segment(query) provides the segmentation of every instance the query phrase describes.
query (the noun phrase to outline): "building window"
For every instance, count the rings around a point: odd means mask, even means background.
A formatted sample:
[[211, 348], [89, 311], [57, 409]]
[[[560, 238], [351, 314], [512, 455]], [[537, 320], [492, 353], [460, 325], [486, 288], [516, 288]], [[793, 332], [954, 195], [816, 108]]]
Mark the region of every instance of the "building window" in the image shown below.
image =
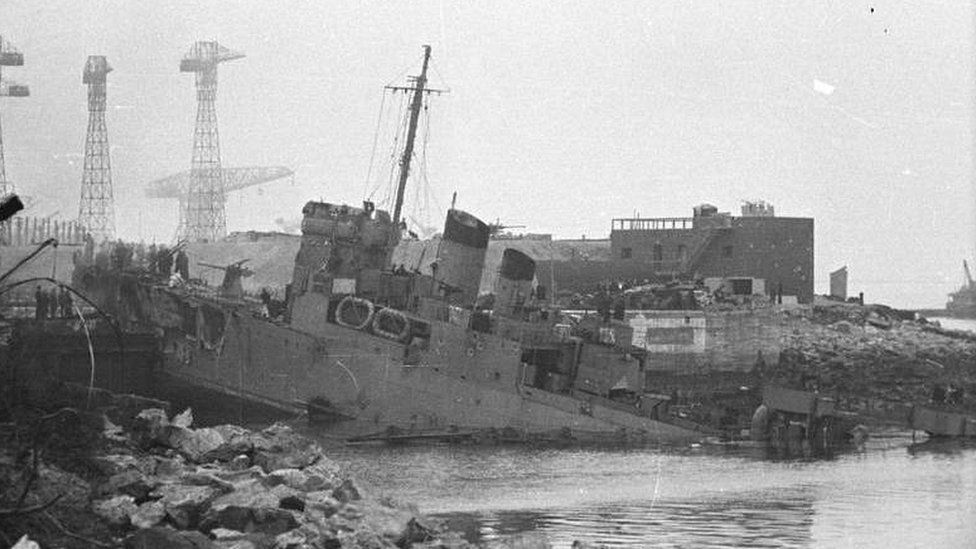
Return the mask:
[[621, 259], [628, 259], [632, 258], [632, 248], [628, 247], [626, 247], [621, 249]]
[[682, 244], [677, 246], [677, 253], [679, 260], [683, 260], [687, 259], [686, 252], [687, 254], [686, 246]]
[[653, 248], [653, 261], [663, 261], [663, 247], [659, 244], [655, 244]]
[[727, 258], [731, 258], [733, 255], [733, 247], [731, 246], [727, 246], [723, 247], [723, 256]]

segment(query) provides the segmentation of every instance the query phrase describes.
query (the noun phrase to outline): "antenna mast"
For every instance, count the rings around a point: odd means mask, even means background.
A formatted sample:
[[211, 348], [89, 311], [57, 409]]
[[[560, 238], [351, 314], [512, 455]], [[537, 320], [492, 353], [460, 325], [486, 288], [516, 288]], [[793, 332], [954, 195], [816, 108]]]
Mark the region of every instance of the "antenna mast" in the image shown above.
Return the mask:
[[[425, 87], [427, 79], [426, 75], [431, 51], [430, 45], [424, 45], [424, 56], [421, 74], [414, 78], [415, 82], [410, 108], [410, 117], [406, 143], [400, 162], [400, 169], [393, 216], [393, 222], [395, 226], [399, 225], [406, 183], [408, 177], [419, 116], [422, 103], [422, 93], [426, 91]], [[387, 87], [396, 90], [406, 90], [410, 88]]]

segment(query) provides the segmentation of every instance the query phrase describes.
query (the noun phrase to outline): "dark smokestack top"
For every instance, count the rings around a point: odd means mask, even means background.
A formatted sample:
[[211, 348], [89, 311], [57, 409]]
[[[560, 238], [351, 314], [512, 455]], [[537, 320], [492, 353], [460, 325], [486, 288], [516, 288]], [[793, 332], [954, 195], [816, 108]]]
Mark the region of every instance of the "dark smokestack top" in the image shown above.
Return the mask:
[[501, 277], [511, 280], [520, 281], [530, 281], [534, 278], [536, 265], [534, 260], [524, 253], [515, 249], [508, 248], [504, 250], [499, 273]]
[[450, 209], [448, 213], [445, 226], [443, 239], [447, 240], [474, 248], [483, 249], [487, 248], [490, 230], [488, 226], [483, 222], [472, 215], [460, 210]]

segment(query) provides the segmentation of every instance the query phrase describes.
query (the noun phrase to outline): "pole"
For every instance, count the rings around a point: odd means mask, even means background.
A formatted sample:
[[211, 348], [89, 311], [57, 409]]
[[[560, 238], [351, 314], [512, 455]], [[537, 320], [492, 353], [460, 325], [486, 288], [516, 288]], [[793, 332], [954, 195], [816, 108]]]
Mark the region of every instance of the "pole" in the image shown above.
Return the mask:
[[399, 226], [401, 212], [404, 196], [404, 192], [411, 162], [419, 115], [422, 104], [422, 93], [425, 88], [427, 78], [426, 76], [431, 50], [430, 45], [424, 45], [424, 59], [421, 74], [416, 79], [410, 110], [410, 117], [407, 138], [404, 150], [400, 160], [400, 170], [393, 219], [394, 226]]

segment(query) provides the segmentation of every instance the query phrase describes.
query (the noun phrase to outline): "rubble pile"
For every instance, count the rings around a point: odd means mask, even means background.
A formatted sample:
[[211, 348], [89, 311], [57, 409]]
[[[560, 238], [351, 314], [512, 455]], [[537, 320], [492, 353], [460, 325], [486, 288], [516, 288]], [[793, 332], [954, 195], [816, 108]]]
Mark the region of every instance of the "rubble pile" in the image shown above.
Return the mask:
[[919, 403], [928, 402], [936, 386], [951, 387], [958, 391], [958, 405], [967, 408], [976, 408], [976, 337], [969, 333], [947, 331], [923, 320], [905, 320], [895, 311], [882, 307], [867, 307], [851, 304], [815, 305], [810, 315], [793, 319], [792, 328], [785, 335], [778, 366], [765, 373], [768, 380], [787, 387], [830, 394], [841, 398], [866, 399], [891, 402]]
[[[341, 548], [471, 547], [457, 535], [445, 533], [420, 516], [414, 507], [381, 498], [369, 498], [325, 456], [318, 444], [293, 432], [289, 427], [279, 423], [257, 433], [231, 424], [208, 428], [193, 428], [190, 410], [169, 419], [164, 409], [143, 409], [124, 430], [103, 415], [63, 409], [18, 431], [11, 422], [0, 447], [0, 546], [9, 547], [25, 534], [45, 547], [214, 548], [254, 549]], [[57, 448], [35, 444], [42, 435], [46, 439], [74, 438], [76, 452], [67, 460], [52, 459], [60, 453]]]

